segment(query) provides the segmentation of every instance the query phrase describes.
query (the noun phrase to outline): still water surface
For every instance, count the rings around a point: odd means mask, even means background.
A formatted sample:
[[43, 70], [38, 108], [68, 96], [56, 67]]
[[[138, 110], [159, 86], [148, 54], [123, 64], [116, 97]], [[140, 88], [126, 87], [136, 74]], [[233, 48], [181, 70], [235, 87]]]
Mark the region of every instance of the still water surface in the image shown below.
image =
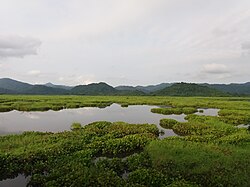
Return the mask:
[[26, 186], [28, 183], [30, 179], [29, 175], [28, 177], [23, 176], [25, 175], [19, 174], [18, 176], [13, 179], [8, 179], [1, 181], [0, 182], [0, 187], [26, 187]]
[[[163, 138], [169, 136], [174, 136], [176, 135], [172, 130], [168, 129], [164, 129], [159, 126], [159, 120], [165, 118], [169, 118], [174, 119], [181, 122], [187, 121], [184, 119], [186, 115], [183, 114], [179, 115], [165, 115], [153, 113], [149, 110], [159, 106], [138, 105], [134, 105], [124, 108], [117, 104], [112, 104], [111, 106], [104, 108], [96, 108], [90, 107], [74, 109], [66, 109], [59, 111], [33, 112], [27, 112], [13, 111], [4, 113], [0, 113], [0, 135], [14, 134], [23, 132], [24, 131], [61, 132], [60, 131], [70, 130], [70, 127], [73, 122], [79, 122], [82, 124], [88, 124], [95, 121], [109, 121], [113, 122], [118, 121], [122, 121], [130, 123], [143, 123], [156, 124], [159, 129], [165, 132], [158, 137]], [[0, 181], [0, 187], [11, 186], [23, 187], [28, 183], [29, 177], [27, 178], [21, 174], [16, 177], [17, 178]], [[214, 116], [218, 115], [218, 109], [201, 109], [205, 112], [196, 114], [200, 115], [205, 115]]]
[[[87, 107], [83, 108], [71, 109], [66, 109], [58, 111], [54, 111], [50, 110], [45, 112], [27, 112], [13, 111], [4, 113], [0, 113], [0, 135], [13, 134], [20, 133], [25, 131], [58, 132], [68, 130], [70, 130], [70, 127], [73, 122], [78, 122], [82, 124], [88, 124], [95, 121], [109, 121], [113, 122], [118, 121], [122, 121], [130, 123], [143, 123], [156, 124], [160, 130], [163, 130], [166, 134], [162, 137], [175, 135], [172, 130], [162, 129], [159, 125], [160, 119], [165, 118], [170, 118], [182, 122], [186, 121], [184, 114], [178, 115], [166, 115], [153, 113], [149, 110], [159, 106], [138, 105], [134, 105], [124, 108], [117, 104], [112, 104], [111, 106], [104, 108]], [[202, 115], [210, 115], [214, 116], [218, 115], [218, 109], [203, 109], [204, 113], [196, 113]]]
[[[117, 104], [112, 104], [111, 106], [104, 108], [98, 108], [90, 107], [74, 109], [66, 109], [59, 111], [33, 112], [27, 112], [13, 111], [5, 113], [0, 113], [0, 134], [3, 135], [9, 134], [20, 133], [26, 131], [58, 132], [66, 130], [70, 130], [70, 127], [73, 122], [78, 122], [82, 124], [88, 124], [95, 121], [109, 121], [113, 122], [118, 121], [122, 121], [130, 123], [145, 123], [156, 124], [161, 130], [162, 128], [158, 125], [160, 120], [160, 119], [168, 117], [180, 121], [185, 121], [185, 115], [171, 115], [167, 116], [165, 115], [152, 113], [150, 112], [151, 108], [155, 108], [156, 106], [139, 105], [129, 106], [124, 108]], [[170, 130], [166, 130], [162, 129], [170, 136], [175, 134]]]

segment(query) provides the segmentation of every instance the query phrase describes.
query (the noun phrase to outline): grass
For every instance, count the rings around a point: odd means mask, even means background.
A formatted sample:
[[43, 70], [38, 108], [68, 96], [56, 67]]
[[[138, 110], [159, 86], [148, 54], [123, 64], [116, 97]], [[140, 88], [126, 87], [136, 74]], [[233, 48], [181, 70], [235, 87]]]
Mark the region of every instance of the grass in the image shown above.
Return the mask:
[[[95, 122], [84, 126], [78, 123], [72, 124], [72, 131], [57, 133], [26, 132], [19, 135], [0, 136], [0, 180], [15, 176], [20, 172], [31, 176], [30, 185], [37, 186], [165, 186], [173, 187], [182, 186], [239, 186], [246, 187], [250, 186], [249, 176], [250, 170], [250, 131], [246, 128], [238, 128], [234, 125], [250, 122], [250, 105], [249, 98], [237, 97], [233, 98], [227, 97], [219, 98], [185, 97], [135, 97], [117, 96], [113, 97], [61, 96], [0, 96], [0, 108], [4, 111], [16, 109], [35, 110], [42, 109], [42, 110], [89, 106], [102, 107], [117, 103], [127, 106], [138, 104], [169, 106], [173, 108], [160, 108], [162, 111], [188, 113], [186, 118], [187, 122], [178, 122], [172, 119], [162, 119], [159, 124], [164, 128], [169, 128], [181, 136], [175, 137], [169, 137], [162, 140], [158, 139], [158, 130], [155, 125], [145, 124], [129, 124], [122, 122], [113, 123], [104, 121]], [[220, 108], [219, 116], [203, 116], [192, 114], [199, 108]]]
[[80, 130], [82, 127], [80, 123], [76, 122], [74, 122], [71, 126], [71, 130]]
[[[100, 164], [96, 166], [93, 162], [95, 158], [102, 157], [113, 157], [123, 155], [129, 155], [141, 150], [151, 141], [158, 137], [158, 130], [156, 126], [147, 124], [141, 125], [122, 123], [112, 123], [103, 121], [105, 122], [96, 122], [83, 127], [80, 129], [72, 131], [67, 131], [60, 133], [51, 133], [27, 132], [20, 135], [12, 135], [0, 137], [0, 179], [4, 179], [9, 177], [14, 176], [18, 173], [32, 174], [31, 184], [36, 185], [48, 186], [52, 185], [61, 186], [70, 186], [74, 178], [76, 184], [82, 180], [88, 180], [92, 183], [98, 186], [98, 185], [106, 184], [106, 178], [110, 173], [112, 180], [118, 179], [118, 181], [109, 181], [115, 184], [124, 182], [118, 174], [113, 172], [110, 168], [108, 172], [103, 169], [98, 168]], [[95, 175], [100, 175], [102, 182], [91, 178], [97, 176]], [[88, 171], [90, 167], [92, 170]], [[46, 172], [46, 177], [44, 174]]]
[[36, 111], [59, 110], [67, 108], [92, 107], [97, 107], [101, 108], [109, 106], [114, 103], [117, 103], [125, 107], [132, 105], [158, 105], [169, 106], [172, 108], [160, 108], [152, 109], [152, 112], [160, 113], [165, 114], [182, 114], [180, 113], [191, 114], [197, 112], [197, 108], [216, 108], [220, 109], [219, 113], [221, 121], [232, 124], [237, 125], [242, 124], [246, 124], [250, 122], [250, 97], [167, 97], [145, 96], [36, 96], [28, 95], [30, 96], [20, 95], [0, 95], [0, 112], [7, 112], [12, 110], [27, 111]]
[[[229, 124], [222, 122], [216, 117], [191, 115], [187, 117], [189, 125], [180, 122], [176, 123], [172, 120], [161, 120], [171, 125], [173, 129], [181, 125], [185, 124], [185, 129], [189, 132], [185, 136], [171, 137], [161, 140], [157, 139], [159, 131], [155, 125], [143, 124], [128, 124], [124, 122], [117, 122], [113, 123], [104, 121], [95, 122], [87, 125], [76, 130], [56, 133], [26, 132], [20, 135], [10, 135], [0, 137], [0, 179], [4, 179], [22, 173], [28, 175], [32, 174], [30, 184], [34, 186], [77, 186], [81, 183], [81, 186], [195, 186], [249, 186], [250, 158], [250, 134], [247, 129], [239, 129]], [[197, 124], [197, 122], [203, 126], [199, 129], [193, 128], [192, 124]], [[122, 177], [124, 173], [128, 173], [126, 178]], [[220, 123], [215, 125], [215, 121]]]
[[147, 151], [153, 163], [153, 167], [165, 175], [171, 178], [176, 178], [180, 177], [187, 181], [191, 181], [202, 186], [249, 186], [248, 178], [250, 169], [249, 151], [250, 145], [244, 146], [234, 146], [226, 144], [222, 144], [218, 145], [216, 144], [187, 141], [177, 138], [175, 139], [166, 139], [162, 141], [154, 141], [147, 147]]
[[161, 119], [160, 122], [160, 126], [166, 129], [172, 129], [174, 125], [175, 125], [179, 124], [179, 122], [173, 119]]
[[196, 112], [197, 112], [199, 111], [195, 108], [191, 107], [182, 107], [184, 108], [179, 107], [177, 108], [155, 108], [151, 109], [151, 112], [156, 113], [168, 115], [175, 114], [179, 115], [180, 114], [192, 114]]

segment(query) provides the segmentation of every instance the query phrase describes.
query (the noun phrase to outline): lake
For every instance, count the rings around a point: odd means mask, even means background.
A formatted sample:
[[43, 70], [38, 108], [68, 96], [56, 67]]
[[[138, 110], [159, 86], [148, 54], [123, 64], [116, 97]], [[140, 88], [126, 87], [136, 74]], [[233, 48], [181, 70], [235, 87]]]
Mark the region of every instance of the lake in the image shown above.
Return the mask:
[[[24, 131], [60, 132], [61, 131], [70, 130], [70, 127], [73, 122], [78, 122], [82, 124], [88, 124], [95, 121], [109, 121], [113, 122], [118, 121], [122, 121], [130, 123], [145, 123], [156, 124], [159, 129], [160, 130], [164, 131], [164, 134], [159, 135], [159, 138], [164, 138], [168, 136], [177, 136], [171, 129], [165, 129], [159, 126], [159, 120], [165, 118], [169, 118], [177, 120], [181, 122], [187, 121], [184, 119], [186, 115], [183, 114], [179, 115], [166, 115], [154, 113], [151, 113], [151, 109], [160, 106], [137, 105], [133, 105], [126, 107], [122, 107], [117, 104], [113, 104], [105, 108], [99, 108], [89, 107], [73, 109], [64, 109], [59, 111], [33, 112], [29, 112], [13, 111], [4, 113], [0, 113], [0, 134], [3, 135], [20, 133]], [[21, 187], [26, 185], [30, 177], [27, 178], [23, 175], [19, 174], [16, 178], [12, 179], [7, 179], [0, 182], [0, 187], [11, 186], [16, 186]], [[219, 109], [202, 109], [204, 113], [195, 113], [201, 115], [205, 115], [214, 116], [218, 115]]]
[[[170, 118], [182, 122], [187, 121], [184, 119], [186, 114], [176, 115], [165, 115], [161, 114], [153, 113], [149, 110], [160, 106], [137, 105], [133, 105], [126, 107], [122, 107], [117, 104], [113, 104], [105, 108], [89, 107], [73, 109], [65, 109], [58, 111], [54, 111], [50, 110], [45, 112], [23, 112], [14, 110], [14, 111], [4, 113], [0, 113], [0, 135], [15, 134], [27, 131], [55, 132], [70, 130], [70, 127], [73, 122], [78, 122], [83, 125], [88, 124], [92, 122], [99, 121], [111, 121], [109, 122], [123, 121], [129, 123], [136, 123], [134, 124], [143, 123], [156, 124], [159, 130], [164, 130], [165, 134], [160, 136], [161, 139], [167, 136], [173, 136], [176, 134], [171, 130], [164, 129], [158, 125], [161, 118]], [[205, 112], [196, 114], [200, 115], [210, 115], [214, 116], [218, 115], [218, 109], [201, 109]]]

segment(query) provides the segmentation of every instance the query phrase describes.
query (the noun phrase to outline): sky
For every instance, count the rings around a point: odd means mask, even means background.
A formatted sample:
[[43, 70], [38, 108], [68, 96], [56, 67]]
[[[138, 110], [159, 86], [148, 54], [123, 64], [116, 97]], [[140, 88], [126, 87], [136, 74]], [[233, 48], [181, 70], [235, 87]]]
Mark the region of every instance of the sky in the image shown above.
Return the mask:
[[34, 84], [41, 84], [49, 82], [56, 84], [72, 85], [87, 84], [95, 82], [106, 82], [112, 86], [125, 85], [147, 85], [165, 82], [226, 83], [241, 83], [250, 81], [250, 0], [244, 0], [104, 0], [0, 0], [0, 78], [7, 77]]

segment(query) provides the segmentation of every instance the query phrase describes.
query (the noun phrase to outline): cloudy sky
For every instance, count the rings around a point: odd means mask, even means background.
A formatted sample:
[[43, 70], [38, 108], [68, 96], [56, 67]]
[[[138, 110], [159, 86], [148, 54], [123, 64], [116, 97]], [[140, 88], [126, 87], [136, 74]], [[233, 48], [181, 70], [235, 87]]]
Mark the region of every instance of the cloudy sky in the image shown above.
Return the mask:
[[250, 81], [250, 0], [244, 0], [104, 0], [0, 0], [0, 78], [7, 77], [31, 83], [42, 83], [51, 82], [57, 84], [73, 85], [104, 81], [114, 86], [121, 85], [144, 85], [178, 81], [219, 83], [242, 82]]

